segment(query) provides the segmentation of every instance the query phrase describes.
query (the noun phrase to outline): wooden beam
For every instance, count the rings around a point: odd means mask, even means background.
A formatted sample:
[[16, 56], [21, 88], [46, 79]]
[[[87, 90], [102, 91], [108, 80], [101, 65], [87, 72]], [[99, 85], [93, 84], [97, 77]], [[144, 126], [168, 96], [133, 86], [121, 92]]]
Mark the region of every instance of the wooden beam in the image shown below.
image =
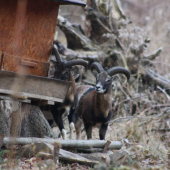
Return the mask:
[[[16, 98], [14, 98], [6, 96], [1, 96], [0, 94], [0, 100], [16, 100], [16, 99]], [[21, 102], [24, 103], [31, 103], [31, 100], [27, 99], [18, 99], [17, 100]]]
[[29, 75], [23, 74], [13, 73], [15, 72], [4, 71], [0, 70], [0, 93], [3, 94], [7, 94], [13, 96], [11, 97], [26, 99], [36, 99], [50, 101], [47, 103], [56, 102], [63, 102], [67, 93], [68, 90], [71, 84], [71, 82], [58, 80], [55, 79]]
[[[108, 141], [100, 140], [63, 140], [47, 138], [15, 138], [5, 137], [3, 141], [3, 145], [10, 145], [15, 144], [20, 145], [24, 145], [32, 143], [41, 142], [45, 142], [50, 144], [54, 144], [54, 142], [56, 142], [60, 143], [62, 148], [104, 148], [104, 147], [107, 142]], [[121, 149], [122, 145], [123, 144], [119, 141], [111, 141], [111, 142], [108, 148], [111, 149]]]

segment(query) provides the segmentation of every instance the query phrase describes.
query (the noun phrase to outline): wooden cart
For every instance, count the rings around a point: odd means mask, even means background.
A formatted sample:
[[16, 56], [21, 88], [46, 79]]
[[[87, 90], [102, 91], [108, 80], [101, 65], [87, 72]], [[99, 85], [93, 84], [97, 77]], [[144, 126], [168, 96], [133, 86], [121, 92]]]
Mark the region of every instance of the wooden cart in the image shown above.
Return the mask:
[[0, 0], [0, 68], [0, 96], [15, 95], [15, 97], [24, 99], [25, 100], [34, 100], [34, 99], [43, 101], [63, 102], [68, 89], [70, 85], [70, 82], [63, 81], [46, 78], [49, 66], [48, 60], [50, 55], [54, 37], [59, 7], [61, 5], [73, 5], [86, 6], [81, 0], [16, 0]]

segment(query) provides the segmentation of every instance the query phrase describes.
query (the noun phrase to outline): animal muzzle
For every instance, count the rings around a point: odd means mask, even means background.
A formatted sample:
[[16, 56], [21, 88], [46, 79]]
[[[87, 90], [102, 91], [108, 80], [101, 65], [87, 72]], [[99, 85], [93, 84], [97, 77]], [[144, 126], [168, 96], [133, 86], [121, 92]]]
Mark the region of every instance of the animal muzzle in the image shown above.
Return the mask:
[[103, 89], [103, 86], [100, 84], [96, 84], [96, 85], [95, 89], [97, 93], [103, 93], [107, 90]]

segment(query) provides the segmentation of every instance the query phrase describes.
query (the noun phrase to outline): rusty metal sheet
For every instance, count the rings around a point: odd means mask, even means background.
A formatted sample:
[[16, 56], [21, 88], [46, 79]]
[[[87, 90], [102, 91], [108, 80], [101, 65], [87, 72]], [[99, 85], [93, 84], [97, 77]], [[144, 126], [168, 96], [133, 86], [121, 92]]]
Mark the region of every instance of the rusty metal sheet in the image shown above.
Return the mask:
[[0, 70], [2, 66], [2, 52], [0, 50]]
[[[44, 62], [48, 62], [51, 51], [57, 20], [59, 5], [58, 3], [47, 0], [21, 0], [23, 1], [17, 0], [1, 0], [0, 11], [0, 51], [6, 54], [13, 56], [18, 56], [24, 58], [36, 60]], [[9, 70], [12, 71], [10, 68], [9, 66]]]
[[39, 76], [43, 76], [41, 77], [47, 76], [49, 67], [49, 63], [45, 62], [41, 62], [36, 60], [30, 59], [19, 57], [8, 55], [4, 54], [3, 57], [1, 68], [2, 69], [4, 69], [6, 71], [20, 72], [22, 73], [34, 75]]
[[58, 80], [53, 79], [29, 75], [19, 74], [12, 72], [4, 71], [0, 70], [0, 94], [6, 94], [13, 95], [14, 97], [26, 99], [33, 99], [46, 100], [58, 102], [63, 102], [67, 93], [69, 86], [70, 88], [71, 82]]

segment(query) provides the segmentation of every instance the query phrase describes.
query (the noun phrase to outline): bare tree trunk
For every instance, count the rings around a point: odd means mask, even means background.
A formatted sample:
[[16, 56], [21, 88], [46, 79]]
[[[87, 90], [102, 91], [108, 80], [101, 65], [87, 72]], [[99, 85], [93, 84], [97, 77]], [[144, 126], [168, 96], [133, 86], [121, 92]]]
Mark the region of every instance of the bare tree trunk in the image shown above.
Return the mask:
[[18, 101], [4, 100], [0, 100], [0, 133], [5, 135], [3, 136], [22, 137], [43, 137], [47, 136], [52, 138], [56, 138], [52, 130], [44, 116], [39, 107], [30, 104], [22, 103]]

